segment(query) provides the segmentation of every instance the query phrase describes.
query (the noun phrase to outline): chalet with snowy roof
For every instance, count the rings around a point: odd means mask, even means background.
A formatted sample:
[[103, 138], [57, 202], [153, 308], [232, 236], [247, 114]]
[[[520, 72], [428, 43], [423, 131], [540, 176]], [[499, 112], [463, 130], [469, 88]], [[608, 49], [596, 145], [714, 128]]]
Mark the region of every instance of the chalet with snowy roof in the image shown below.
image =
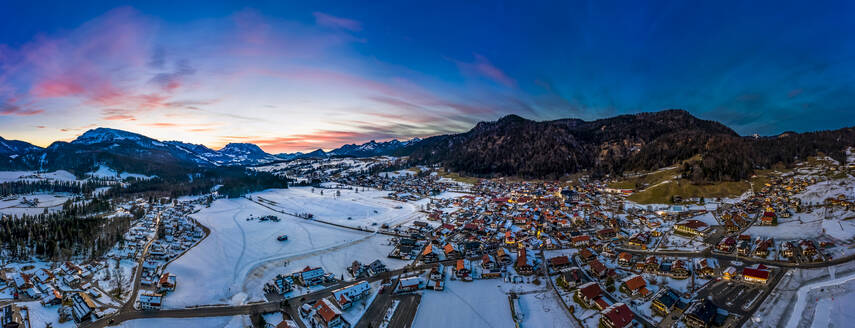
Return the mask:
[[362, 299], [370, 294], [371, 288], [367, 281], [363, 281], [358, 283], [332, 291], [332, 295], [338, 305], [341, 309], [345, 310], [351, 307], [352, 303]]
[[76, 265], [70, 262], [66, 261], [60, 268], [61, 271], [66, 275], [78, 275], [82, 273], [82, 269]]
[[162, 294], [156, 293], [144, 293], [140, 295], [139, 300], [140, 309], [144, 311], [160, 310], [162, 303], [163, 298]]
[[623, 280], [620, 287], [620, 290], [628, 295], [635, 296], [643, 297], [647, 297], [650, 293], [646, 286], [647, 286], [646, 282], [642, 276], [638, 275], [634, 275]]
[[406, 277], [408, 278], [403, 278], [399, 280], [399, 284], [397, 290], [399, 292], [409, 292], [414, 291], [419, 289], [421, 284], [421, 278], [417, 277]]
[[321, 298], [314, 306], [315, 313], [311, 320], [320, 327], [327, 328], [341, 328], [350, 327], [350, 325], [343, 317], [341, 312], [331, 301], [326, 298]]
[[384, 263], [378, 259], [369, 264], [367, 267], [370, 275], [374, 275], [385, 272], [388, 272], [388, 269]]
[[55, 279], [55, 275], [51, 272], [43, 268], [38, 270], [34, 273], [34, 279], [38, 280], [38, 281], [43, 283], [47, 283], [54, 280]]
[[309, 265], [302, 270], [294, 274], [303, 286], [312, 286], [317, 285], [323, 283], [325, 274], [324, 269], [319, 267], [315, 268], [311, 268]]
[[163, 273], [160, 277], [158, 284], [158, 289], [161, 293], [174, 291], [177, 285], [177, 279], [176, 275], [169, 273]]
[[616, 303], [601, 311], [600, 323], [602, 327], [609, 328], [620, 328], [629, 327], [634, 319], [634, 314], [625, 303]]
[[57, 305], [62, 303], [63, 299], [63, 294], [51, 285], [47, 284], [43, 284], [39, 286], [41, 291], [43, 295], [41, 303], [44, 305]]
[[20, 290], [23, 290], [34, 287], [31, 281], [30, 276], [22, 272], [17, 272], [13, 274], [12, 279], [14, 283], [16, 288]]
[[70, 296], [72, 315], [75, 321], [79, 323], [90, 319], [92, 313], [95, 309], [95, 305], [87, 294], [80, 292], [74, 292]]

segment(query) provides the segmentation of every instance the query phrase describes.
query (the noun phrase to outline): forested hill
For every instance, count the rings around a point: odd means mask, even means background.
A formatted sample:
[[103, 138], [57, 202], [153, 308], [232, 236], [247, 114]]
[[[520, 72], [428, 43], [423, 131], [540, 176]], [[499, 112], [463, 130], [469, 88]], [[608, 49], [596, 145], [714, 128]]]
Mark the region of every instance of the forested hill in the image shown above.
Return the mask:
[[845, 160], [845, 148], [855, 144], [855, 128], [801, 134], [789, 133], [776, 137], [753, 138], [740, 136], [728, 127], [718, 122], [700, 119], [683, 110], [666, 110], [660, 112], [625, 115], [592, 121], [571, 119], [537, 122], [514, 115], [510, 115], [493, 122], [481, 122], [468, 132], [427, 138], [397, 152], [401, 155], [408, 155], [414, 164], [441, 164], [454, 171], [477, 176], [495, 176], [510, 175], [531, 178], [558, 178], [567, 174], [584, 172], [599, 176], [639, 170], [652, 170], [680, 163], [688, 159], [698, 159], [683, 167], [683, 174], [696, 182], [729, 181], [747, 179], [756, 169], [767, 168], [775, 164], [792, 165], [796, 160], [823, 153], [840, 161]]

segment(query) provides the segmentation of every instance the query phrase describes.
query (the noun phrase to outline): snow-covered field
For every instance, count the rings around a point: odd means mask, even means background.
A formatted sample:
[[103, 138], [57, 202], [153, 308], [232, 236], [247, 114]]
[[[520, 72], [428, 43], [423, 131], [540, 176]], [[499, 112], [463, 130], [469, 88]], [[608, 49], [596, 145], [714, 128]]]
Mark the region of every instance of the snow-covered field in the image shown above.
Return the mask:
[[154, 178], [154, 176], [149, 176], [141, 174], [125, 172], [118, 172], [111, 168], [104, 165], [100, 165], [96, 171], [86, 173], [87, 177], [88, 176], [99, 178], [114, 179], [124, 180], [129, 178], [133, 178], [142, 180], [146, 180]]
[[838, 240], [848, 240], [855, 237], [855, 223], [851, 220], [844, 221], [839, 219], [853, 216], [855, 213], [840, 210], [827, 213], [829, 218], [825, 220], [826, 214], [822, 208], [809, 213], [797, 213], [785, 221], [780, 223], [776, 226], [766, 226], [754, 225], [744, 232], [753, 236], [765, 237], [769, 237], [777, 239], [793, 239], [816, 238], [826, 234]]
[[802, 200], [803, 204], [807, 205], [816, 204], [821, 204], [828, 198], [837, 196], [843, 194], [850, 198], [855, 197], [855, 178], [848, 176], [845, 178], [825, 181], [814, 184], [807, 187], [806, 190], [796, 196]]
[[170, 328], [202, 327], [219, 328], [239, 328], [251, 326], [250, 317], [245, 316], [221, 317], [197, 318], [163, 318], [141, 319], [133, 320], [122, 323], [119, 327], [124, 328], [142, 328], [147, 327]]
[[557, 297], [553, 291], [540, 292], [540, 293], [521, 295], [519, 299], [520, 311], [523, 317], [521, 323], [521, 327], [561, 327], [568, 326], [570, 321], [575, 320], [567, 314]]
[[[385, 236], [339, 228], [274, 212], [247, 199], [217, 199], [210, 208], [205, 208], [192, 216], [211, 230], [211, 234], [198, 245], [169, 265], [165, 270], [178, 276], [178, 288], [164, 299], [164, 308], [182, 308], [187, 306], [211, 304], [236, 304], [263, 299], [263, 285], [278, 274], [289, 274], [306, 266], [320, 266], [339, 277], [343, 275], [348, 278], [344, 268], [356, 260], [366, 263], [380, 258], [391, 269], [403, 266], [405, 262], [385, 258], [392, 248]], [[306, 212], [312, 210], [336, 217], [359, 216], [366, 208], [384, 210], [381, 206], [345, 200], [337, 200], [321, 196], [311, 197], [311, 192], [290, 190], [270, 190], [252, 195], [253, 199], [260, 196], [287, 204], [295, 211]], [[251, 216], [277, 215], [282, 222], [261, 222], [257, 220], [246, 221]], [[276, 237], [287, 233], [289, 240], [284, 242], [277, 241]], [[298, 204], [303, 204], [307, 209], [302, 209]], [[395, 217], [385, 216], [389, 220]]]
[[[290, 213], [312, 213], [316, 219], [354, 227], [362, 226], [368, 227], [375, 223], [380, 224], [386, 223], [391, 225], [411, 220], [421, 216], [417, 211], [419, 206], [427, 202], [426, 200], [405, 203], [383, 198], [389, 193], [385, 191], [369, 190], [363, 191], [323, 189], [307, 187], [296, 187], [287, 189], [273, 189], [253, 194], [254, 199], [259, 200], [263, 199], [274, 202], [273, 204], [268, 203], [272, 208]], [[340, 196], [335, 195], [340, 191]]]
[[[65, 193], [39, 193], [35, 194], [29, 194], [10, 198], [0, 199], [0, 213], [11, 215], [22, 215], [20, 214], [36, 215], [42, 213], [47, 209], [50, 211], [55, 211], [61, 209], [62, 205], [69, 199], [70, 195]], [[21, 203], [25, 197], [28, 200], [38, 199], [38, 204], [35, 206], [31, 206]]]
[[424, 291], [417, 313], [413, 322], [413, 327], [417, 328], [440, 327], [514, 327], [514, 322], [512, 317], [508, 298], [503, 289], [496, 285], [501, 285], [501, 280], [485, 280], [472, 282], [448, 281], [445, 290], [440, 292]]
[[847, 327], [846, 311], [853, 301], [852, 296], [855, 292], [855, 261], [826, 268], [814, 269], [798, 269], [792, 270], [785, 274], [776, 288], [760, 306], [757, 311], [744, 326], [749, 327]]
[[64, 170], [57, 170], [59, 171], [40, 173], [33, 171], [0, 171], [0, 182], [7, 182], [23, 180], [28, 181], [43, 180], [66, 181], [74, 181], [78, 179], [73, 174]]
[[[855, 315], [848, 312], [855, 300], [855, 272], [848, 275], [834, 279], [806, 285], [799, 288], [793, 314], [787, 323], [787, 328], [795, 328], [800, 326], [800, 322], [804, 325], [803, 318], [809, 317], [808, 308], [813, 308], [814, 313], [810, 327], [847, 327]], [[818, 288], [822, 291], [817, 292]]]

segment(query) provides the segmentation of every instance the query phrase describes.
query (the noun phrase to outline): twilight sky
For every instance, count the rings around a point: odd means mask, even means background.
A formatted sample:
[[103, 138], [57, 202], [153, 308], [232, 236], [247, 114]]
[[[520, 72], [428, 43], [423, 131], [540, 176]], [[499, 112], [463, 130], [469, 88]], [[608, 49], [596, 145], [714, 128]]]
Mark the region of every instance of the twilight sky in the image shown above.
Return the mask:
[[45, 146], [56, 140], [70, 140], [90, 128], [101, 126], [133, 131], [159, 139], [201, 143], [217, 149], [229, 142], [253, 142], [272, 153], [334, 148], [345, 143], [427, 136], [468, 130], [478, 121], [493, 120], [510, 113], [537, 120], [573, 117], [593, 119], [628, 113], [681, 107], [702, 118], [721, 121], [743, 135], [833, 129], [855, 124], [855, 1], [756, 1], [728, 3], [724, 1], [568, 1], [468, 2], [360, 1], [351, 5], [324, 1], [284, 1], [184, 2], [135, 1], [124, 5], [116, 1], [3, 1], [0, 5], [0, 136]]

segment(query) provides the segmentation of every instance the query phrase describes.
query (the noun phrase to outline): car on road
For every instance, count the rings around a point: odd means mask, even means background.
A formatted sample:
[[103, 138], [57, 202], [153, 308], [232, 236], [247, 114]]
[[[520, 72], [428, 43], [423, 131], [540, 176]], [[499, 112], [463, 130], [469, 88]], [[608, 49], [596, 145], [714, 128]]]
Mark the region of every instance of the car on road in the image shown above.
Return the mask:
[[277, 237], [277, 240], [280, 241], [286, 241], [288, 240], [288, 236], [286, 235], [281, 235]]

